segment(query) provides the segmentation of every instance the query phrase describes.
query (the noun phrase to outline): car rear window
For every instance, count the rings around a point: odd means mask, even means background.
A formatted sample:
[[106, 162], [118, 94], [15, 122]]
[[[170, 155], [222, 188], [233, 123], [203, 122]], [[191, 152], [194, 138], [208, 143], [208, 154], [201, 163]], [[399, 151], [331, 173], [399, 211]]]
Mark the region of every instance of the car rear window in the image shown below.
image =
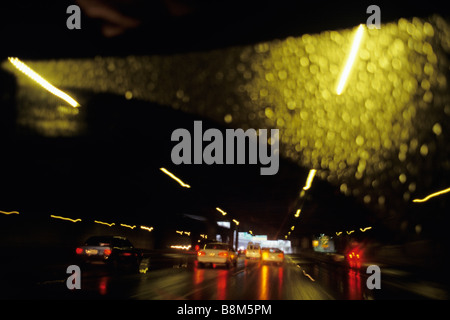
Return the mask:
[[213, 249], [222, 250], [226, 250], [228, 249], [228, 245], [227, 244], [223, 244], [211, 243], [212, 244], [207, 244], [205, 245], [205, 249]]

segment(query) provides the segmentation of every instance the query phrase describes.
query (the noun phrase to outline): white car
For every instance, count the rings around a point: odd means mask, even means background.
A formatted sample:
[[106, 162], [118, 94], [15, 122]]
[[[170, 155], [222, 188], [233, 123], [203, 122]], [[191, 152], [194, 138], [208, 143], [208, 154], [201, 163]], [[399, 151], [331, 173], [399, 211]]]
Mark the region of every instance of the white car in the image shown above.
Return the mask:
[[224, 265], [228, 268], [237, 264], [237, 259], [238, 255], [230, 245], [225, 243], [214, 242], [206, 244], [203, 249], [199, 250], [197, 254], [197, 266], [202, 267], [207, 264]]
[[284, 261], [284, 254], [282, 250], [275, 248], [263, 248], [262, 251], [262, 263], [276, 263], [280, 266]]
[[260, 244], [254, 244], [250, 242], [247, 247], [246, 254], [246, 259], [260, 259], [261, 257], [261, 249], [259, 245]]

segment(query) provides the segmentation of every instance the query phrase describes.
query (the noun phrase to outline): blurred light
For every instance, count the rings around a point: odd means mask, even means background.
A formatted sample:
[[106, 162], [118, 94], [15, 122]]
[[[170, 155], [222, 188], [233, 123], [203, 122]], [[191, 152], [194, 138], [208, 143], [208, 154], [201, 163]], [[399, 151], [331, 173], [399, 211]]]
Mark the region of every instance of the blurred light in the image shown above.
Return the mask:
[[297, 209], [296, 213], [295, 213], [294, 217], [297, 218], [300, 216], [301, 210], [302, 209]]
[[59, 219], [69, 221], [76, 223], [77, 222], [81, 221], [83, 220], [79, 218], [77, 219], [73, 219], [65, 217], [53, 215], [50, 215], [51, 218]]
[[20, 213], [17, 211], [9, 211], [11, 212], [1, 211], [0, 209], [0, 213], [7, 215], [16, 214], [18, 215]]
[[351, 70], [356, 58], [364, 32], [364, 25], [360, 24], [356, 32], [351, 49], [351, 50], [344, 68], [340, 77], [340, 78], [336, 91], [336, 92], [339, 96], [343, 91]]
[[353, 233], [355, 231], [353, 230], [349, 231], [347, 231], [345, 232], [349, 235]]
[[292, 232], [295, 228], [295, 226], [291, 226], [291, 227]]
[[310, 279], [310, 280], [314, 282], [315, 281], [310, 275], [305, 272], [305, 270], [302, 270], [304, 275]]
[[307, 190], [310, 189], [312, 182], [317, 171], [316, 169], [311, 169], [309, 172], [305, 186], [304, 185], [303, 190]]
[[413, 202], [418, 203], [426, 202], [427, 201], [431, 198], [444, 194], [450, 192], [450, 188], [449, 188], [442, 190], [429, 195], [426, 197], [422, 199], [414, 199]]
[[184, 250], [189, 250], [191, 247], [191, 245], [171, 245], [170, 248]]
[[364, 228], [360, 228], [360, 231], [363, 232], [364, 232], [368, 230], [372, 229], [372, 227], [368, 227]]
[[106, 225], [110, 227], [116, 224], [114, 223], [108, 223], [96, 220], [93, 221], [96, 223]]
[[342, 234], [342, 232], [336, 232], [337, 237], [338, 236]]
[[124, 227], [132, 229], [136, 228], [136, 225], [130, 226], [132, 225], [122, 224], [123, 223], [119, 224]]
[[191, 233], [191, 232], [184, 231], [184, 234], [188, 235], [189, 237]]
[[177, 233], [181, 235], [183, 234], [183, 231], [174, 231]]
[[216, 210], [220, 212], [224, 217], [227, 213], [220, 208], [218, 207], [216, 207]]
[[153, 227], [142, 226], [141, 224], [140, 228], [144, 230], [146, 230], [150, 232], [153, 230]]
[[9, 57], [8, 59], [17, 69], [36, 82], [45, 89], [54, 95], [60, 98], [68, 103], [74, 108], [80, 106], [78, 102], [68, 95], [62, 91], [58, 89], [52, 85], [24, 63], [17, 58]]
[[111, 255], [112, 251], [111, 249], [104, 249], [103, 253], [105, 253], [103, 254], [107, 256]]
[[79, 247], [77, 247], [76, 250], [76, 254], [82, 254], [83, 253], [83, 249]]
[[313, 240], [312, 243], [313, 248], [314, 247], [318, 247], [319, 245], [319, 241], [317, 240]]
[[179, 183], [182, 187], [189, 188], [191, 186], [185, 183], [180, 179], [173, 174], [171, 172], [164, 168], [160, 168], [160, 170]]
[[231, 220], [237, 225], [239, 225], [239, 221], [238, 221], [235, 219]]

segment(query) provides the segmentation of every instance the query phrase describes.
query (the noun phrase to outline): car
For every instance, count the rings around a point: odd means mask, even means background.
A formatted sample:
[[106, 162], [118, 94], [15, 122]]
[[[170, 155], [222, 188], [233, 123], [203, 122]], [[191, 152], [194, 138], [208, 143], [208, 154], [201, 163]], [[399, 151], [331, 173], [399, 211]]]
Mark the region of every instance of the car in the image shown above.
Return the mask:
[[204, 248], [198, 251], [197, 256], [197, 266], [201, 268], [202, 267], [208, 264], [217, 265], [224, 265], [229, 269], [232, 265], [236, 266], [238, 256], [233, 247], [226, 243], [214, 242], [212, 243], [205, 244]]
[[142, 257], [142, 252], [134, 247], [126, 237], [120, 236], [92, 236], [85, 241], [83, 245], [76, 248], [76, 254], [82, 265], [105, 265], [116, 271], [126, 268], [131, 268], [135, 270], [138, 270]]
[[262, 255], [261, 260], [262, 258], [262, 263], [275, 263], [279, 265], [281, 265], [284, 261], [284, 252], [281, 250], [277, 248], [263, 248], [262, 251]]
[[259, 244], [257, 243], [255, 243], [249, 242], [247, 246], [246, 255], [246, 259], [260, 259], [261, 257], [261, 249]]

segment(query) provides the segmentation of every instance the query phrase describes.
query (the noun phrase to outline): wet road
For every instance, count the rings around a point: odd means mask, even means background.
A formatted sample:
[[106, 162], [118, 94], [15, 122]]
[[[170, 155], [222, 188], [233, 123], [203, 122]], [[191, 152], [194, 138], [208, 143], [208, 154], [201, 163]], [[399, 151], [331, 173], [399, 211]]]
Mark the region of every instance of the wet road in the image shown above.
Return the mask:
[[[81, 270], [81, 290], [70, 290], [65, 286], [68, 275], [64, 278], [39, 281], [27, 291], [27, 296], [42, 299], [122, 299], [145, 300], [327, 300], [338, 299], [342, 300], [381, 299], [408, 299], [445, 298], [447, 293], [437, 288], [415, 283], [416, 290], [409, 290], [405, 284], [401, 285], [402, 275], [391, 270], [396, 276], [391, 278], [383, 276], [381, 290], [369, 290], [366, 285], [367, 275], [364, 268], [356, 269], [316, 261], [306, 258], [289, 256], [282, 266], [262, 264], [258, 261], [251, 261], [240, 258], [236, 267], [228, 269], [223, 267], [198, 268], [193, 257], [169, 268], [151, 269], [145, 274], [122, 274], [114, 275], [100, 269]], [[397, 279], [393, 283], [390, 279]]]

